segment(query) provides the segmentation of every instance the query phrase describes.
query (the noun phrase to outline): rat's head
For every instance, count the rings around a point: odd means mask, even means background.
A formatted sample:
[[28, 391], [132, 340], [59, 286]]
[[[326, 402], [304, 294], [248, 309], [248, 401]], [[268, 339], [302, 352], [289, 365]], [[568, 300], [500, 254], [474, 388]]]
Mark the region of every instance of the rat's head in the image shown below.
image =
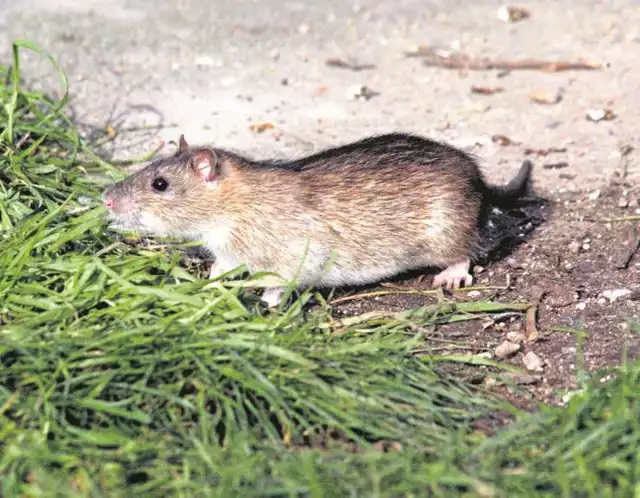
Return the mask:
[[155, 235], [196, 236], [206, 228], [207, 222], [216, 211], [220, 185], [229, 175], [229, 166], [219, 158], [215, 151], [205, 148], [191, 150], [182, 135], [175, 155], [157, 160], [109, 188], [103, 193], [103, 202], [115, 227], [133, 230]]

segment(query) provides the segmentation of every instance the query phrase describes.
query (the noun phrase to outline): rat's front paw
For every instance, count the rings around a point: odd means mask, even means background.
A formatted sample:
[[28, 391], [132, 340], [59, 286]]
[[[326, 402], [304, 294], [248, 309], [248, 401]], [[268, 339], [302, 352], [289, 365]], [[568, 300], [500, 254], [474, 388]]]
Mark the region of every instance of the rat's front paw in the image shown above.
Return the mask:
[[224, 261], [219, 259], [216, 259], [210, 268], [210, 272], [209, 277], [211, 279], [215, 279], [224, 274], [234, 269]]
[[269, 288], [265, 289], [262, 296], [262, 300], [267, 303], [269, 308], [277, 307], [280, 303], [285, 289], [278, 287]]
[[433, 286], [435, 288], [444, 286], [448, 289], [457, 289], [463, 286], [468, 287], [472, 284], [473, 278], [469, 272], [470, 266], [470, 260], [465, 260], [465, 261], [451, 265], [434, 277]]

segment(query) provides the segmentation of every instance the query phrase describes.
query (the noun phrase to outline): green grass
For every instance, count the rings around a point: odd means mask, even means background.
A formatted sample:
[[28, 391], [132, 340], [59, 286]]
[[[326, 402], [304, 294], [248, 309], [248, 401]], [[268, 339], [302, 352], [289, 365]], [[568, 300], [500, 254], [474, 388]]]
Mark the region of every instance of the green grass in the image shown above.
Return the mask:
[[[565, 409], [545, 407], [535, 414], [524, 413], [472, 383], [451, 376], [453, 362], [469, 364], [475, 373], [486, 376], [489, 362], [479, 357], [424, 355], [424, 331], [438, 323], [476, 318], [500, 310], [521, 310], [525, 306], [505, 303], [442, 303], [388, 316], [378, 312], [342, 320], [332, 317], [330, 306], [306, 307], [310, 292], [277, 313], [260, 312], [250, 291], [259, 281], [207, 282], [186, 270], [176, 253], [125, 245], [106, 235], [98, 194], [114, 170], [90, 152], [63, 114], [65, 99], [53, 100], [22, 88], [19, 79], [19, 52], [38, 48], [20, 41], [14, 45], [14, 58], [6, 85], [0, 86], [0, 496], [272, 496], [276, 497], [415, 496], [639, 496], [640, 365], [627, 363], [606, 385], [593, 378]], [[473, 428], [476, 420], [493, 421], [509, 413], [514, 422], [491, 437]]]

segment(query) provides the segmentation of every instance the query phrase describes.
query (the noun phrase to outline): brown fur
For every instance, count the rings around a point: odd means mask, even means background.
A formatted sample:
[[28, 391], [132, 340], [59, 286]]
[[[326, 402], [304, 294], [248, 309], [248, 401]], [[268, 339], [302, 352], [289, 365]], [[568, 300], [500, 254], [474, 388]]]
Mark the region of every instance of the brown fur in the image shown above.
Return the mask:
[[[203, 239], [223, 263], [225, 272], [244, 262], [251, 271], [273, 271], [289, 281], [296, 278], [300, 285], [332, 286], [370, 283], [407, 270], [431, 266], [443, 268], [465, 260], [482, 250], [479, 228], [489, 201], [512, 198], [522, 190], [522, 178], [510, 185], [511, 192], [502, 192], [485, 184], [474, 160], [466, 154], [449, 146], [410, 135], [392, 134], [367, 139], [295, 161], [253, 161], [221, 149], [188, 148], [182, 136], [177, 154], [157, 161], [108, 190], [104, 198], [113, 201], [112, 215], [128, 228], [143, 230], [158, 235], [176, 235], [194, 239]], [[198, 154], [209, 157], [214, 185], [206, 183], [197, 172]], [[158, 193], [150, 185], [159, 176], [169, 181], [170, 189]], [[323, 272], [333, 256], [335, 260], [331, 270]]]

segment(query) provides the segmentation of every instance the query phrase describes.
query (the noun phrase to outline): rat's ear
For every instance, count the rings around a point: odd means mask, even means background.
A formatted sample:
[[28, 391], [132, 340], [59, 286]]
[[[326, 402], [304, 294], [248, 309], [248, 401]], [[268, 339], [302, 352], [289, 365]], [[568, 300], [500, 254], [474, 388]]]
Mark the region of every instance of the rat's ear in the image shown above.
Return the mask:
[[219, 159], [216, 153], [210, 149], [202, 149], [194, 153], [190, 163], [191, 167], [196, 174], [210, 186], [216, 186], [220, 181], [226, 177], [226, 169]]
[[178, 149], [177, 153], [179, 154], [188, 150], [188, 144], [185, 139], [184, 134], [181, 134], [179, 140], [178, 145]]

